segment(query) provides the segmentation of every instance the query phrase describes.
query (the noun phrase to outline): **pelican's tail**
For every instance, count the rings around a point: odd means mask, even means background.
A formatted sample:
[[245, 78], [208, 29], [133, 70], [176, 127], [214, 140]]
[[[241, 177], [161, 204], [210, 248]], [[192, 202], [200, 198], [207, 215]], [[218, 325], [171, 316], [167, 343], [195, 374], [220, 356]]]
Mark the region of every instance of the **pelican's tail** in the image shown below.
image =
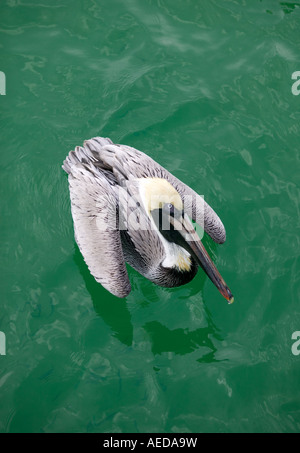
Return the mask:
[[95, 139], [89, 140], [85, 142], [83, 147], [77, 146], [74, 151], [70, 151], [68, 155], [64, 161], [62, 167], [66, 173], [71, 174], [74, 166], [78, 167], [79, 164], [86, 165], [92, 164], [99, 167], [101, 162], [101, 167], [104, 169], [108, 169], [104, 162], [99, 161], [99, 152], [95, 152], [91, 145], [95, 140], [98, 149], [107, 145], [110, 145], [114, 143], [108, 138], [98, 137]]

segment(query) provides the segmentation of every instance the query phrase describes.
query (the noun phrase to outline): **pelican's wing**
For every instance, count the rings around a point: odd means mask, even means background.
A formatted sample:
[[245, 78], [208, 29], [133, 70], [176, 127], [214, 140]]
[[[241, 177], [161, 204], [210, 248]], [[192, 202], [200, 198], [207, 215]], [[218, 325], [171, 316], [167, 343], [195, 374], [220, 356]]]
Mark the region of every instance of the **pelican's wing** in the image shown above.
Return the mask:
[[180, 194], [183, 200], [185, 206], [185, 210], [189, 213], [193, 220], [203, 226], [205, 231], [216, 243], [223, 243], [226, 239], [226, 232], [223, 223], [213, 209], [206, 203], [204, 199], [200, 196], [192, 189], [170, 173], [151, 158], [140, 151], [125, 145], [116, 145], [112, 143], [110, 139], [106, 139], [101, 137], [97, 137], [85, 142], [84, 147], [84, 152], [93, 158], [102, 169], [108, 169], [114, 174], [117, 179], [119, 184], [124, 185], [124, 181], [131, 178], [154, 177], [165, 178], [173, 185]]
[[62, 167], [68, 174], [72, 213], [74, 225], [75, 237], [77, 244], [92, 275], [105, 288], [117, 297], [126, 297], [131, 290], [121, 244], [120, 232], [117, 228], [117, 201], [114, 193], [112, 180], [111, 185], [102, 173], [89, 162], [84, 162], [83, 153], [79, 147], [74, 152], [70, 152]]
[[220, 244], [226, 242], [226, 230], [220, 218], [207, 202], [191, 188], [169, 173], [168, 181], [175, 187], [182, 197], [184, 203], [185, 211], [189, 213], [194, 221], [203, 227], [205, 231], [215, 242]]

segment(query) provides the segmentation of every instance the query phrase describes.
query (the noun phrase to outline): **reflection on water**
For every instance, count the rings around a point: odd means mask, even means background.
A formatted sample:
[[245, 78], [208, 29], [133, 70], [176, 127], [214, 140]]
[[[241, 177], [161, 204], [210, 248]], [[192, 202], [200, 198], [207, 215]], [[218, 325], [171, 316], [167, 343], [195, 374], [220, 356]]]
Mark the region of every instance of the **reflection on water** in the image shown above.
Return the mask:
[[209, 337], [213, 332], [208, 328], [198, 329], [191, 332], [187, 332], [183, 329], [179, 329], [171, 330], [159, 323], [154, 321], [144, 324], [144, 328], [151, 338], [153, 354], [160, 354], [164, 352], [172, 352], [183, 355], [191, 352], [202, 347], [206, 347], [210, 349], [214, 352], [216, 349], [213, 344], [213, 343]]
[[90, 273], [77, 246], [75, 246], [75, 250], [74, 259], [79, 268], [81, 274], [84, 280], [86, 287], [90, 294], [95, 311], [112, 330], [115, 336], [123, 343], [128, 346], [132, 345], [133, 335], [133, 327], [130, 314], [125, 300], [116, 298], [103, 288], [94, 278]]
[[[147, 333], [152, 344], [151, 349], [153, 354], [160, 354], [164, 352], [173, 352], [177, 354], [187, 354], [202, 347], [208, 348], [214, 353], [216, 349], [211, 338], [215, 338], [220, 341], [222, 340], [214, 323], [212, 317], [207, 308], [205, 308], [205, 316], [209, 326], [192, 331], [182, 328], [172, 330], [157, 321], [146, 322], [143, 328]], [[133, 326], [131, 316], [127, 305], [125, 299], [117, 299], [101, 287], [91, 275], [85, 263], [77, 246], [75, 246], [75, 250], [74, 259], [79, 268], [80, 272], [84, 279], [86, 287], [90, 294], [96, 312], [111, 329], [114, 335], [123, 343], [128, 346], [132, 346], [133, 342]], [[190, 297], [198, 292], [194, 289], [189, 291]], [[132, 290], [138, 294], [137, 288]], [[181, 303], [187, 298], [183, 297]], [[144, 277], [140, 277], [141, 283]], [[159, 291], [162, 288], [154, 288]], [[133, 293], [133, 300], [136, 295]], [[141, 306], [144, 306], [142, 301]], [[141, 292], [143, 290], [141, 285]]]
[[298, 2], [280, 2], [281, 7], [282, 5], [282, 10], [283, 10], [285, 14], [289, 14], [293, 12], [295, 9], [300, 7], [300, 3]]

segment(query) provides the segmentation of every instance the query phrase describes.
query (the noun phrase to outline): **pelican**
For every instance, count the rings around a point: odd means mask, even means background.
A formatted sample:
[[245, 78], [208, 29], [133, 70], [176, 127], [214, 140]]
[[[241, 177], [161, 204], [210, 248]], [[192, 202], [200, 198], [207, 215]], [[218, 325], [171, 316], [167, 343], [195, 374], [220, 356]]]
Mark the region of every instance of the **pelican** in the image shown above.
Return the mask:
[[96, 137], [84, 142], [83, 146], [78, 146], [67, 155], [62, 167], [68, 176], [75, 239], [86, 263], [95, 280], [115, 296], [123, 298], [130, 294], [131, 288], [125, 262], [152, 282], [163, 287], [176, 287], [190, 282], [195, 276], [199, 265], [230, 304], [234, 300], [231, 292], [206, 251], [187, 213], [196, 222], [202, 224], [205, 232], [217, 243], [223, 243], [226, 239], [225, 229], [220, 219], [210, 206], [199, 195], [144, 153], [126, 145], [115, 144], [108, 138]]

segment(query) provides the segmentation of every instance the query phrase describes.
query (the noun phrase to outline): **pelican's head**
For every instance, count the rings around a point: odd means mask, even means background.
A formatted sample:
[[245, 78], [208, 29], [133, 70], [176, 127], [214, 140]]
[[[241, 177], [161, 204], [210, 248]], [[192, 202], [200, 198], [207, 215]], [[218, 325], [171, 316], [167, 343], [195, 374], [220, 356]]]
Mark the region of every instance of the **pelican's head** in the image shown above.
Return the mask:
[[158, 209], [162, 209], [164, 205], [171, 204], [178, 210], [183, 210], [183, 203], [180, 195], [177, 191], [166, 179], [158, 178], [144, 178], [140, 180], [141, 187], [142, 185], [143, 197], [146, 211], [149, 214]]
[[[141, 193], [144, 204], [144, 208], [153, 221], [158, 231], [168, 243], [176, 244], [178, 250], [184, 249], [203, 269], [224, 297], [231, 303], [233, 302], [233, 297], [231, 292], [206, 251], [189, 218], [184, 212], [184, 207], [182, 199], [180, 195], [177, 191], [167, 180], [160, 178], [142, 178], [140, 182]], [[179, 267], [182, 270], [190, 271], [190, 266], [186, 264], [186, 261], [181, 261]], [[182, 259], [182, 254], [178, 253], [178, 260]]]

